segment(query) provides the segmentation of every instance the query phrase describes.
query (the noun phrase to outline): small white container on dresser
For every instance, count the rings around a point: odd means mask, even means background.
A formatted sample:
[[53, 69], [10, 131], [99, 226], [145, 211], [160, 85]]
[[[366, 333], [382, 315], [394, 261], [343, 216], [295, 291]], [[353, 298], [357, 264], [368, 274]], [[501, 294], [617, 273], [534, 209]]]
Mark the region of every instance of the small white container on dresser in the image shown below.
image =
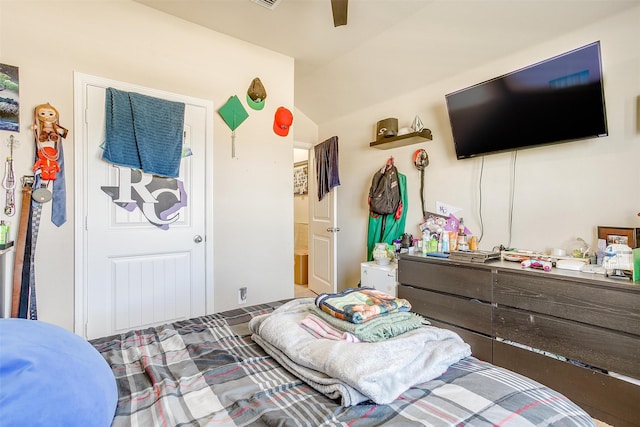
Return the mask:
[[397, 295], [397, 263], [392, 262], [387, 265], [379, 265], [374, 261], [361, 263], [361, 287], [371, 287], [396, 297]]

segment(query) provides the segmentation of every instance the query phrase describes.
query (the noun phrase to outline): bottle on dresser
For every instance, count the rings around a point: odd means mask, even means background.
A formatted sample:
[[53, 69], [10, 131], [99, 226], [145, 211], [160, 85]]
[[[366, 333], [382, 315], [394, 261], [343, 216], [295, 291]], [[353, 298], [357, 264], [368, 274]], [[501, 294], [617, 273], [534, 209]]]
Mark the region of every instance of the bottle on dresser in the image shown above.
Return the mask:
[[430, 239], [429, 232], [425, 230], [425, 231], [422, 232], [422, 237], [421, 241], [422, 245], [421, 250], [422, 248], [422, 253], [425, 254], [430, 251], [429, 250], [429, 245]]
[[463, 218], [460, 218], [458, 230], [458, 250], [463, 251], [469, 250], [469, 245], [467, 236], [465, 232], [465, 228]]
[[445, 231], [442, 233], [441, 234], [441, 252], [449, 252], [449, 233]]

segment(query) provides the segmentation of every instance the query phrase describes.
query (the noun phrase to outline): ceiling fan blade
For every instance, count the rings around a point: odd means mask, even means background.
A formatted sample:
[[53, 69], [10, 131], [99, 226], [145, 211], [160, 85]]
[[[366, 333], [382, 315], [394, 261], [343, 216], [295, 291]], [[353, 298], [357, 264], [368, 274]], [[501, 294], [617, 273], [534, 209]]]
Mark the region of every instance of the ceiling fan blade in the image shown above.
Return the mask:
[[347, 24], [347, 20], [348, 0], [331, 0], [332, 12], [333, 13], [334, 27], [342, 26]]

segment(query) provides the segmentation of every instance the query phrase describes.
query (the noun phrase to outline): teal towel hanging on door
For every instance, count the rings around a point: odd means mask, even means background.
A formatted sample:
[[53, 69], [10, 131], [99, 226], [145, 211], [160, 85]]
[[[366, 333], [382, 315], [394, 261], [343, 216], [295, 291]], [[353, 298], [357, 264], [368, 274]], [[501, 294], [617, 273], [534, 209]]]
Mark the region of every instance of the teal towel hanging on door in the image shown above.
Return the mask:
[[152, 97], [132, 92], [120, 91], [113, 88], [107, 88], [105, 95], [106, 135], [103, 155], [103, 159], [117, 165], [138, 169], [150, 174], [174, 178], [178, 177], [182, 150], [185, 104]]

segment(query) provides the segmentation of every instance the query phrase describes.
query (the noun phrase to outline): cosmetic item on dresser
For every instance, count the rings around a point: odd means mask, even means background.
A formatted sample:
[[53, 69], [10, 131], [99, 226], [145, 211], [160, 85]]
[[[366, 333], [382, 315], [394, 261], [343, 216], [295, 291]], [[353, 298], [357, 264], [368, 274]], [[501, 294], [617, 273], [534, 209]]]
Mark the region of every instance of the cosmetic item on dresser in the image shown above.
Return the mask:
[[379, 265], [388, 265], [390, 261], [387, 250], [387, 244], [383, 242], [379, 243], [376, 243], [373, 252], [373, 258], [375, 262]]

